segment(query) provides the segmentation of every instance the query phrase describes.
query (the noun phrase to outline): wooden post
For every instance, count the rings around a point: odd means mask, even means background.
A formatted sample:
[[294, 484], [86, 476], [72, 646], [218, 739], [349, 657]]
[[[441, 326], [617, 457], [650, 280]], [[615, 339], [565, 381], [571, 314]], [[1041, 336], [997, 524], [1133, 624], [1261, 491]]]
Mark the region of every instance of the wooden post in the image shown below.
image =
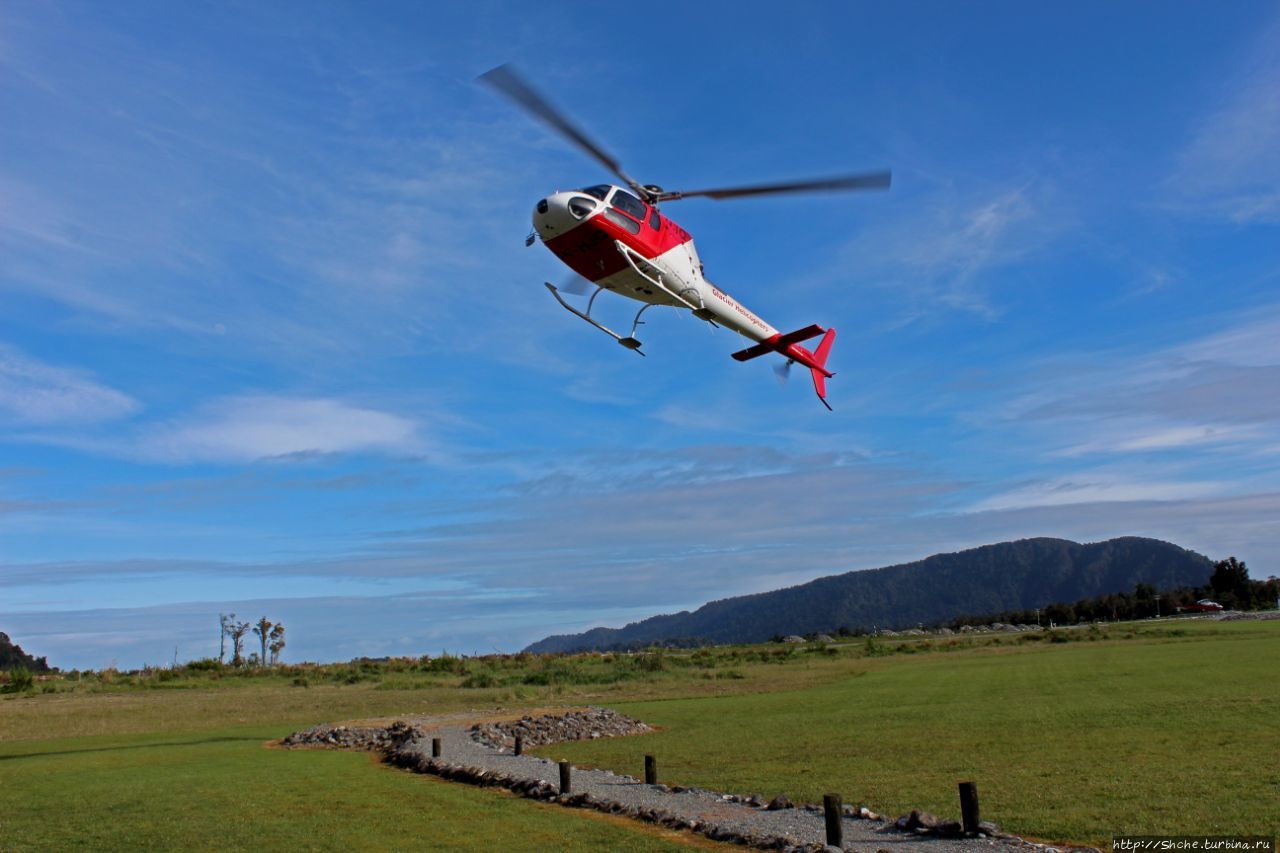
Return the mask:
[[561, 794], [567, 794], [571, 792], [571, 764], [567, 761], [561, 761], [559, 764], [559, 776], [560, 780], [559, 785]]
[[959, 790], [963, 829], [966, 834], [973, 835], [979, 832], [980, 817], [978, 796], [975, 782], [959, 782]]
[[523, 736], [519, 735], [515, 736], [514, 753], [517, 757], [523, 755]]
[[442, 754], [441, 738], [432, 738], [432, 758], [440, 758]]
[[650, 755], [645, 755], [645, 783], [649, 785], [657, 785], [656, 760], [654, 756]]
[[841, 813], [841, 799], [839, 794], [829, 793], [823, 796], [825, 818], [826, 838], [827, 845], [842, 848], [843, 844]]

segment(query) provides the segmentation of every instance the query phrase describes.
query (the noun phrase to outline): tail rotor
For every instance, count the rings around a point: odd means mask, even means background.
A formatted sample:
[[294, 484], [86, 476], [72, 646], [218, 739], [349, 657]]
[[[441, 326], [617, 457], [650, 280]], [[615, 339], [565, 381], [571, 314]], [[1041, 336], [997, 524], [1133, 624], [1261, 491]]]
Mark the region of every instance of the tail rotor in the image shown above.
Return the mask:
[[795, 360], [789, 359], [782, 363], [777, 363], [772, 366], [777, 380], [780, 385], [785, 385], [789, 382], [791, 375], [791, 370]]

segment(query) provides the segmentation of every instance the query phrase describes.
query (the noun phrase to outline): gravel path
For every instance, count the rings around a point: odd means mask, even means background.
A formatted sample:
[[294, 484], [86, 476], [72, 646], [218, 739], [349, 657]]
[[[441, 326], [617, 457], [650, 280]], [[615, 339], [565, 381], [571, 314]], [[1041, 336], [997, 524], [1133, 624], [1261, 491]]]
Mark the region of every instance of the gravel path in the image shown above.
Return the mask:
[[[600, 801], [612, 801], [628, 809], [672, 814], [692, 823], [689, 827], [716, 839], [716, 832], [707, 832], [708, 824], [769, 847], [779, 847], [778, 838], [784, 838], [792, 846], [824, 845], [826, 838], [823, 812], [796, 808], [768, 811], [748, 804], [729, 801], [724, 794], [692, 788], [678, 793], [660, 785], [646, 785], [634, 777], [618, 775], [606, 770], [587, 770], [572, 768], [571, 795], [587, 794], [591, 800], [567, 805], [594, 805]], [[422, 760], [431, 756], [431, 737], [441, 738], [443, 756], [435, 762], [483, 769], [523, 780], [545, 782], [558, 792], [559, 770], [555, 761], [535, 756], [515, 756], [511, 750], [491, 748], [474, 741], [465, 726], [442, 725], [400, 747], [399, 752]], [[1009, 838], [946, 839], [896, 831], [888, 821], [874, 821], [847, 816], [843, 820], [844, 851], [895, 851], [918, 850], [922, 853], [951, 853], [955, 851], [1011, 851], [1039, 846]]]

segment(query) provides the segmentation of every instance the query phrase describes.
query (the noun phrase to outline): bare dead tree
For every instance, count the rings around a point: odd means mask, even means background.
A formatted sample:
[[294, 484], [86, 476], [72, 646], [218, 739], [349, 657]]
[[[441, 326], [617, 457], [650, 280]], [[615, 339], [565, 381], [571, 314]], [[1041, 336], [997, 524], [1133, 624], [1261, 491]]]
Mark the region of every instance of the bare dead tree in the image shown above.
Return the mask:
[[254, 633], [258, 635], [260, 639], [261, 651], [259, 658], [260, 665], [265, 669], [268, 665], [267, 652], [268, 642], [273, 623], [264, 616], [257, 621], [253, 628]]
[[220, 613], [220, 643], [219, 662], [222, 663], [225, 659], [225, 647], [226, 639], [229, 633], [229, 629], [235, 618], [235, 613], [224, 614]]
[[249, 622], [235, 622], [234, 620], [229, 623], [228, 633], [232, 640], [233, 646], [233, 659], [232, 664], [235, 666], [241, 666], [245, 662], [242, 656], [243, 640], [244, 636], [249, 630], [251, 626]]
[[278, 661], [279, 655], [286, 645], [285, 638], [285, 627], [280, 623], [276, 623], [271, 630], [270, 636], [272, 641], [269, 648], [271, 656], [271, 665], [275, 665]]

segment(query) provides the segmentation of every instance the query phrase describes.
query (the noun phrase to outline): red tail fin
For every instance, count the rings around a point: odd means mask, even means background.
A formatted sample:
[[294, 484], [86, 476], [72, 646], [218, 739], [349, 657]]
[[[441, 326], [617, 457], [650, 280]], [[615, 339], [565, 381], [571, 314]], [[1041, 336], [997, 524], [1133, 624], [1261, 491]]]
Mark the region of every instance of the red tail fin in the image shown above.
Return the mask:
[[[794, 362], [798, 362], [811, 370], [815, 390], [821, 402], [830, 410], [831, 406], [825, 400], [825, 379], [834, 375], [824, 367], [833, 344], [836, 333], [834, 329], [827, 329], [824, 333], [821, 327], [815, 324], [784, 334], [777, 334], [746, 349], [733, 353], [731, 357], [742, 362], [770, 353], [777, 353]], [[819, 336], [824, 335], [816, 350], [812, 352], [801, 346], [800, 342]]]
[[825, 379], [833, 374], [825, 370], [825, 365], [834, 342], [836, 332], [835, 328], [830, 328], [826, 332], [821, 342], [813, 354], [813, 361], [817, 365], [809, 364], [816, 394], [824, 406], [831, 410], [831, 405], [825, 400]]

